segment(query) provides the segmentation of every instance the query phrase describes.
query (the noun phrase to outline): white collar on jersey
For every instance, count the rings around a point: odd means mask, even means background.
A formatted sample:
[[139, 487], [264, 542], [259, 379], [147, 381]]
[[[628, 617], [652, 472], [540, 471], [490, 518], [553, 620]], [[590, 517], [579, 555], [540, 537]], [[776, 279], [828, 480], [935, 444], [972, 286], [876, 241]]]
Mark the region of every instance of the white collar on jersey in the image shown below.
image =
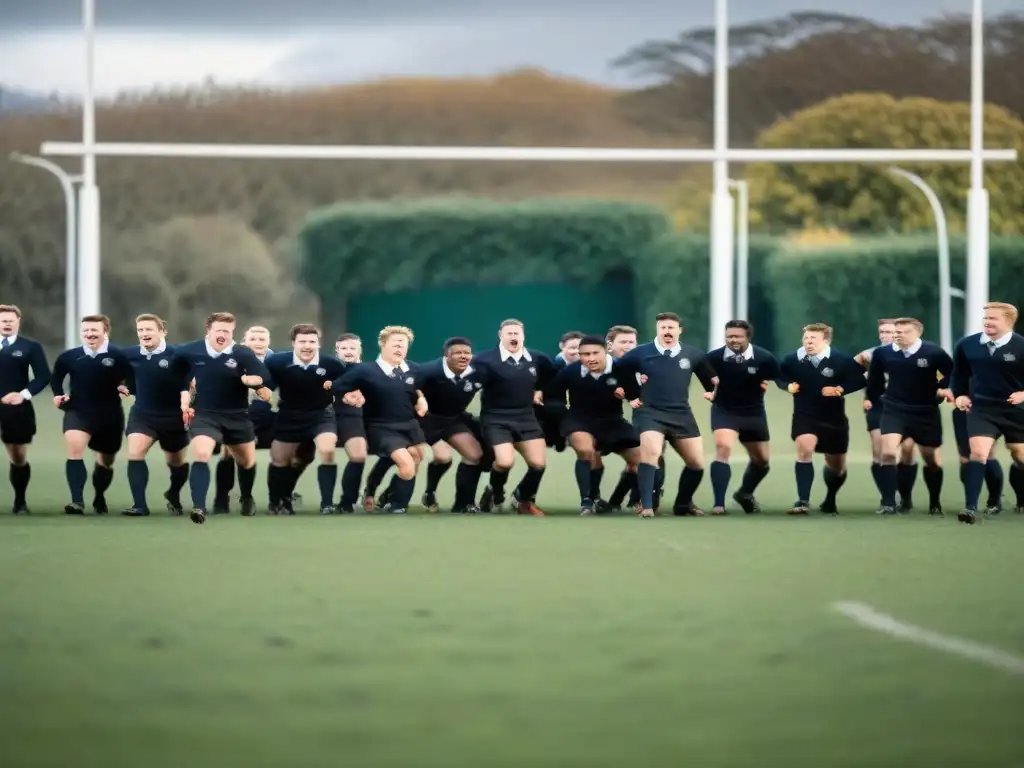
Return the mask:
[[754, 358], [754, 353], [753, 346], [748, 344], [748, 345], [744, 351], [738, 354], [726, 346], [723, 355], [723, 359], [726, 360], [732, 359], [736, 357], [740, 357], [748, 362]]
[[520, 349], [518, 353], [512, 353], [499, 344], [499, 351], [502, 363], [506, 362], [509, 358], [513, 359], [518, 364], [523, 358], [529, 362], [532, 361], [532, 357], [529, 352], [525, 347]]
[[[446, 360], [442, 359], [442, 367], [444, 375], [450, 380], [454, 380], [458, 375], [450, 369], [450, 368], [447, 364]], [[472, 373], [473, 369], [472, 366], [467, 366], [466, 370], [460, 376], [465, 377]]]
[[603, 372], [594, 374], [581, 362], [581, 378], [585, 378], [589, 373], [593, 378], [597, 379], [602, 376], [607, 375], [612, 371], [614, 360], [612, 356], [609, 353], [606, 357], [606, 364]]

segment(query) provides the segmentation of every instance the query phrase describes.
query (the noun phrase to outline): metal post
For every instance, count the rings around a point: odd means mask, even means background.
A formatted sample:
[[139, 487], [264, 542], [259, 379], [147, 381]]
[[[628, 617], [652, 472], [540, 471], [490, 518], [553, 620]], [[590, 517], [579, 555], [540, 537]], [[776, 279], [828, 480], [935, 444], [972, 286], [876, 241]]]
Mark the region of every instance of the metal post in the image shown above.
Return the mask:
[[65, 319], [64, 348], [68, 349], [77, 346], [79, 337], [79, 315], [77, 311], [77, 204], [74, 184], [81, 180], [79, 176], [70, 175], [60, 166], [48, 160], [13, 152], [8, 158], [13, 162], [43, 169], [54, 175], [60, 183], [64, 197], [65, 211]]
[[83, 155], [83, 180], [79, 195], [79, 242], [78, 311], [82, 316], [100, 312], [100, 222], [99, 193], [96, 183], [95, 138], [95, 95], [94, 90], [95, 68], [95, 17], [94, 0], [82, 0], [84, 37], [85, 41], [85, 81], [83, 97], [82, 132], [82, 141], [85, 151]]
[[735, 313], [737, 318], [749, 320], [749, 184], [743, 180], [732, 180], [729, 185], [737, 190], [737, 223], [736, 246], [736, 286]]
[[[733, 248], [734, 226], [734, 202], [729, 188], [728, 161], [716, 160], [713, 165], [714, 182], [711, 206], [711, 257], [709, 349], [718, 346], [725, 323], [732, 319], [734, 291], [734, 259]], [[729, 46], [728, 5], [727, 0], [715, 0], [714, 145], [716, 151], [725, 152], [728, 148], [728, 93]]]
[[950, 255], [947, 219], [941, 202], [934, 190], [920, 176], [896, 167], [888, 168], [890, 173], [905, 179], [911, 183], [924, 194], [932, 210], [936, 225], [938, 244], [938, 263], [940, 298], [940, 344], [947, 352], [952, 353], [953, 347], [952, 316], [952, 295], [962, 293], [951, 286]]
[[984, 89], [984, 21], [983, 0], [973, 0], [972, 16], [971, 85], [971, 185], [967, 197], [968, 223], [968, 248], [965, 317], [965, 335], [981, 331], [983, 308], [989, 297], [989, 195], [984, 186]]

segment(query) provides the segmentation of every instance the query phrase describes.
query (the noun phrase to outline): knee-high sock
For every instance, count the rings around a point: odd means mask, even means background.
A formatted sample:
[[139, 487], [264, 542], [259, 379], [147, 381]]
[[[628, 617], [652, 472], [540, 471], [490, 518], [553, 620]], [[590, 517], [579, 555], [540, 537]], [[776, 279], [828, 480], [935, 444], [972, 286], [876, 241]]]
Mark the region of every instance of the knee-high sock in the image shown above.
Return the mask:
[[710, 473], [714, 499], [714, 507], [721, 508], [725, 506], [725, 502], [728, 486], [731, 479], [731, 466], [728, 462], [718, 461], [713, 461], [710, 466]]
[[407, 509], [414, 492], [415, 478], [409, 479], [403, 479], [396, 474], [391, 483], [391, 491], [389, 499], [392, 510], [403, 509]]
[[170, 485], [167, 493], [170, 500], [179, 500], [181, 491], [187, 482], [189, 471], [189, 463], [184, 463], [178, 466], [169, 466], [170, 480]]
[[740, 489], [740, 493], [752, 495], [760, 484], [768, 474], [770, 470], [770, 464], [762, 464], [751, 461], [745, 470], [742, 479]]
[[129, 485], [133, 500], [133, 508], [141, 510], [148, 509], [146, 494], [149, 477], [149, 470], [147, 462], [144, 460], [129, 460], [127, 466], [127, 474]]
[[971, 460], [965, 466], [965, 477], [964, 481], [965, 491], [965, 508], [976, 511], [980, 495], [985, 478], [985, 463], [978, 461]]
[[455, 498], [452, 509], [462, 510], [475, 503], [477, 487], [482, 471], [481, 465], [471, 465], [461, 462], [456, 470], [455, 483]]
[[537, 495], [541, 481], [545, 472], [545, 468], [538, 468], [528, 467], [522, 479], [516, 489], [516, 497], [521, 501], [534, 501]]
[[25, 504], [27, 489], [31, 476], [31, 466], [27, 463], [19, 465], [11, 463], [9, 470], [9, 477], [14, 495], [14, 500], [16, 505]]
[[896, 465], [892, 464], [880, 465], [877, 473], [881, 496], [881, 506], [891, 508], [896, 506], [896, 495], [898, 491], [898, 470]]
[[881, 462], [873, 461], [870, 469], [873, 480], [879, 493], [880, 498], [884, 496], [883, 486], [883, 482], [880, 476], [881, 466]]
[[65, 469], [67, 482], [71, 497], [72, 503], [84, 505], [84, 490], [88, 476], [84, 461], [80, 459], [75, 460], [67, 459]]
[[191, 466], [189, 477], [189, 483], [193, 508], [201, 510], [205, 512], [206, 508], [206, 500], [209, 489], [210, 481], [210, 471], [208, 462], [198, 462], [194, 461]]
[[814, 480], [814, 466], [812, 462], [803, 462], [797, 461], [795, 464], [795, 473], [798, 502], [802, 504], [809, 504]]
[[95, 464], [92, 475], [92, 482], [95, 494], [99, 498], [103, 498], [107, 489], [110, 487], [113, 477], [113, 469], [99, 464]]
[[290, 496], [288, 492], [289, 476], [291, 472], [290, 467], [271, 464], [267, 467], [267, 478], [268, 500], [271, 507], [275, 507], [281, 503], [284, 499]]
[[918, 466], [916, 462], [912, 464], [899, 464], [897, 469], [898, 483], [898, 490], [900, 497], [901, 505], [906, 506], [911, 502], [913, 489], [918, 475]]
[[489, 484], [498, 498], [503, 498], [505, 493], [505, 488], [509, 475], [509, 470], [501, 470], [494, 468], [490, 470], [489, 479]]
[[615, 508], [621, 507], [631, 492], [636, 486], [636, 475], [627, 471], [623, 471], [612, 493], [608, 499], [608, 503], [610, 507]]
[[[235, 483], [235, 478], [236, 462], [232, 456], [223, 456], [218, 460], [215, 472], [215, 496], [214, 501], [215, 505], [227, 505], [229, 500], [230, 494], [234, 487]], [[207, 487], [210, 481], [207, 480]]]
[[[238, 482], [240, 494], [242, 498], [251, 498], [256, 477], [256, 465], [246, 468], [238, 467]], [[290, 470], [286, 468], [285, 477], [287, 478], [290, 474]]]
[[675, 510], [688, 507], [692, 505], [693, 497], [703, 478], [705, 472], [703, 468], [697, 469], [688, 467], [684, 467], [680, 474], [676, 499], [673, 506]]
[[320, 494], [320, 503], [321, 507], [328, 507], [333, 505], [333, 491], [337, 481], [337, 464], [320, 464], [317, 469], [317, 481]]
[[592, 500], [591, 493], [591, 467], [589, 461], [582, 459], [577, 459], [574, 465], [574, 473], [582, 505]]
[[1015, 507], [1020, 508], [1024, 503], [1024, 463], [1014, 461], [1009, 470], [1009, 481], [1016, 497]]
[[[989, 459], [985, 465], [985, 484], [987, 489], [988, 499], [988, 506], [999, 506], [1002, 500], [1004, 485], [1004, 475], [1002, 466], [998, 460], [994, 459]], [[1018, 494], [1017, 504], [1020, 505], [1023, 501]]]
[[838, 492], [845, 483], [848, 475], [846, 471], [839, 473], [826, 465], [823, 470], [823, 478], [826, 489], [826, 497], [823, 503], [828, 506], [835, 504]]
[[637, 481], [639, 489], [640, 502], [642, 509], [653, 509], [655, 484], [655, 475], [657, 471], [657, 465], [642, 462], [638, 465], [637, 476]]
[[941, 494], [944, 477], [943, 467], [939, 466], [931, 466], [925, 465], [923, 472], [923, 477], [929, 496], [929, 509], [935, 509], [941, 506]]
[[[350, 506], [355, 504], [359, 499], [359, 494], [360, 486], [365, 466], [364, 462], [359, 462], [349, 461], [345, 466], [342, 472], [340, 506]], [[369, 490], [368, 486], [368, 495], [373, 495]], [[372, 490], [375, 494], [376, 487]]]
[[590, 492], [594, 500], [601, 498], [601, 491], [600, 489], [603, 478], [604, 471], [604, 467], [601, 466], [590, 470]]
[[388, 456], [379, 457], [367, 476], [365, 491], [366, 495], [371, 496], [375, 495], [379, 487], [390, 468], [394, 466], [394, 461]]
[[425, 493], [431, 494], [436, 493], [439, 483], [442, 478], [452, 466], [452, 461], [446, 462], [431, 462], [427, 467], [427, 475]]

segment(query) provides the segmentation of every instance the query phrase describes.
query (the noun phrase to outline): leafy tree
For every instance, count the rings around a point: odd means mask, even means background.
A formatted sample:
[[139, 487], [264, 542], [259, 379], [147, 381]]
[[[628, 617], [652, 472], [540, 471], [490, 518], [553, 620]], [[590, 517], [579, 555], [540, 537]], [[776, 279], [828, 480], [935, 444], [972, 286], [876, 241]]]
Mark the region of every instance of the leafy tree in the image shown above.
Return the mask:
[[[835, 227], [848, 231], [927, 231], [934, 228], [931, 210], [924, 196], [877, 165], [752, 164], [746, 171], [751, 193], [751, 221], [773, 231], [814, 227]], [[832, 99], [777, 123], [762, 134], [757, 144], [767, 148], [965, 148], [970, 144], [970, 109], [967, 103], [945, 103], [923, 98], [896, 99], [885, 94], [856, 94]], [[1024, 232], [1024, 164], [1018, 163], [991, 163], [986, 166], [986, 186], [990, 193], [992, 232], [1010, 236]], [[971, 181], [968, 164], [922, 164], [905, 166], [922, 177], [939, 195], [953, 231], [964, 230], [966, 214], [966, 191]], [[1024, 124], [999, 106], [986, 105], [985, 135], [988, 148], [1024, 148]]]

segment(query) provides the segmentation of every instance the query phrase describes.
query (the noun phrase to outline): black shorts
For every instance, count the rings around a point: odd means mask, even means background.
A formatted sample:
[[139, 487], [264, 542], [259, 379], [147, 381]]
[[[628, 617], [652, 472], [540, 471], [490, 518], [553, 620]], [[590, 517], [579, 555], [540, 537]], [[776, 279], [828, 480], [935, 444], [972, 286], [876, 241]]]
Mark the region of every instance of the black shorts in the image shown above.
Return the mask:
[[562, 422], [566, 416], [568, 410], [564, 407], [546, 405], [542, 406], [535, 406], [535, 415], [544, 435], [546, 445], [558, 451], [563, 451], [565, 447], [565, 438], [561, 429]]
[[32, 403], [27, 400], [18, 405], [6, 405], [0, 404], [0, 440], [6, 445], [25, 445], [31, 443], [37, 430], [35, 412]]
[[882, 435], [899, 434], [904, 439], [910, 438], [921, 447], [936, 448], [941, 446], [943, 437], [943, 429], [941, 413], [937, 406], [917, 410], [903, 407], [893, 403], [887, 403], [882, 416], [880, 429]]
[[140, 411], [137, 405], [133, 405], [129, 412], [125, 435], [142, 434], [159, 443], [161, 450], [167, 453], [176, 453], [184, 449], [189, 445], [190, 439], [189, 434], [184, 425], [180, 411], [175, 411], [164, 413], [148, 413]]
[[884, 412], [883, 402], [879, 402], [873, 402], [871, 410], [865, 412], [867, 431], [879, 430], [881, 427], [882, 416]]
[[813, 435], [818, 438], [815, 452], [830, 455], [842, 455], [848, 453], [850, 433], [848, 421], [834, 422], [824, 422], [809, 415], [800, 413], [793, 413], [791, 429], [791, 439], [795, 441], [801, 435]]
[[338, 445], [342, 446], [350, 440], [356, 438], [367, 439], [367, 434], [365, 424], [361, 411], [353, 413], [346, 411], [336, 411], [336, 429], [338, 436]]
[[467, 413], [463, 413], [456, 416], [442, 416], [429, 413], [420, 420], [420, 425], [428, 445], [433, 445], [438, 442], [445, 441], [454, 436], [461, 433], [470, 434], [480, 440], [480, 433], [479, 424], [473, 416]]
[[122, 408], [116, 407], [87, 412], [75, 410], [65, 410], [63, 418], [63, 432], [80, 431], [88, 433], [90, 437], [88, 448], [97, 453], [111, 455], [118, 453], [122, 447], [125, 418]]
[[578, 414], [574, 415], [570, 410], [561, 423], [562, 435], [567, 439], [571, 434], [580, 432], [589, 434], [594, 438], [596, 450], [603, 455], [623, 452], [640, 446], [639, 436], [632, 424], [622, 417], [615, 417], [599, 419], [591, 419]]
[[696, 438], [702, 436], [692, 411], [670, 411], [658, 409], [647, 406], [643, 406], [633, 411], [632, 424], [638, 435], [647, 432], [657, 432], [670, 440]]
[[367, 423], [366, 428], [369, 453], [381, 456], [390, 456], [394, 451], [426, 443], [426, 439], [418, 420], [392, 423], [373, 422]]
[[764, 442], [770, 442], [770, 431], [766, 413], [734, 413], [713, 404], [711, 410], [710, 419], [712, 431], [723, 430], [729, 430], [738, 433], [738, 438], [741, 444]]
[[492, 447], [505, 444], [513, 444], [545, 438], [545, 434], [536, 417], [535, 413], [531, 411], [523, 413], [510, 415], [496, 414], [481, 414], [481, 423], [484, 435], [488, 444]]
[[314, 440], [320, 434], [337, 432], [336, 421], [332, 407], [313, 411], [296, 411], [282, 410], [277, 413], [273, 440], [285, 443], [303, 443]]
[[253, 428], [257, 450], [265, 450], [269, 448], [275, 436], [277, 413], [268, 407], [260, 407], [254, 408], [250, 407], [248, 415]]
[[236, 446], [255, 442], [256, 438], [254, 428], [247, 411], [209, 411], [201, 413], [197, 412], [192, 421], [189, 429], [191, 438], [203, 436], [213, 438], [220, 446]]
[[1024, 408], [1009, 405], [983, 404], [974, 401], [971, 409], [966, 415], [967, 433], [969, 437], [981, 437], [1002, 438], [1007, 445], [1024, 443]]

